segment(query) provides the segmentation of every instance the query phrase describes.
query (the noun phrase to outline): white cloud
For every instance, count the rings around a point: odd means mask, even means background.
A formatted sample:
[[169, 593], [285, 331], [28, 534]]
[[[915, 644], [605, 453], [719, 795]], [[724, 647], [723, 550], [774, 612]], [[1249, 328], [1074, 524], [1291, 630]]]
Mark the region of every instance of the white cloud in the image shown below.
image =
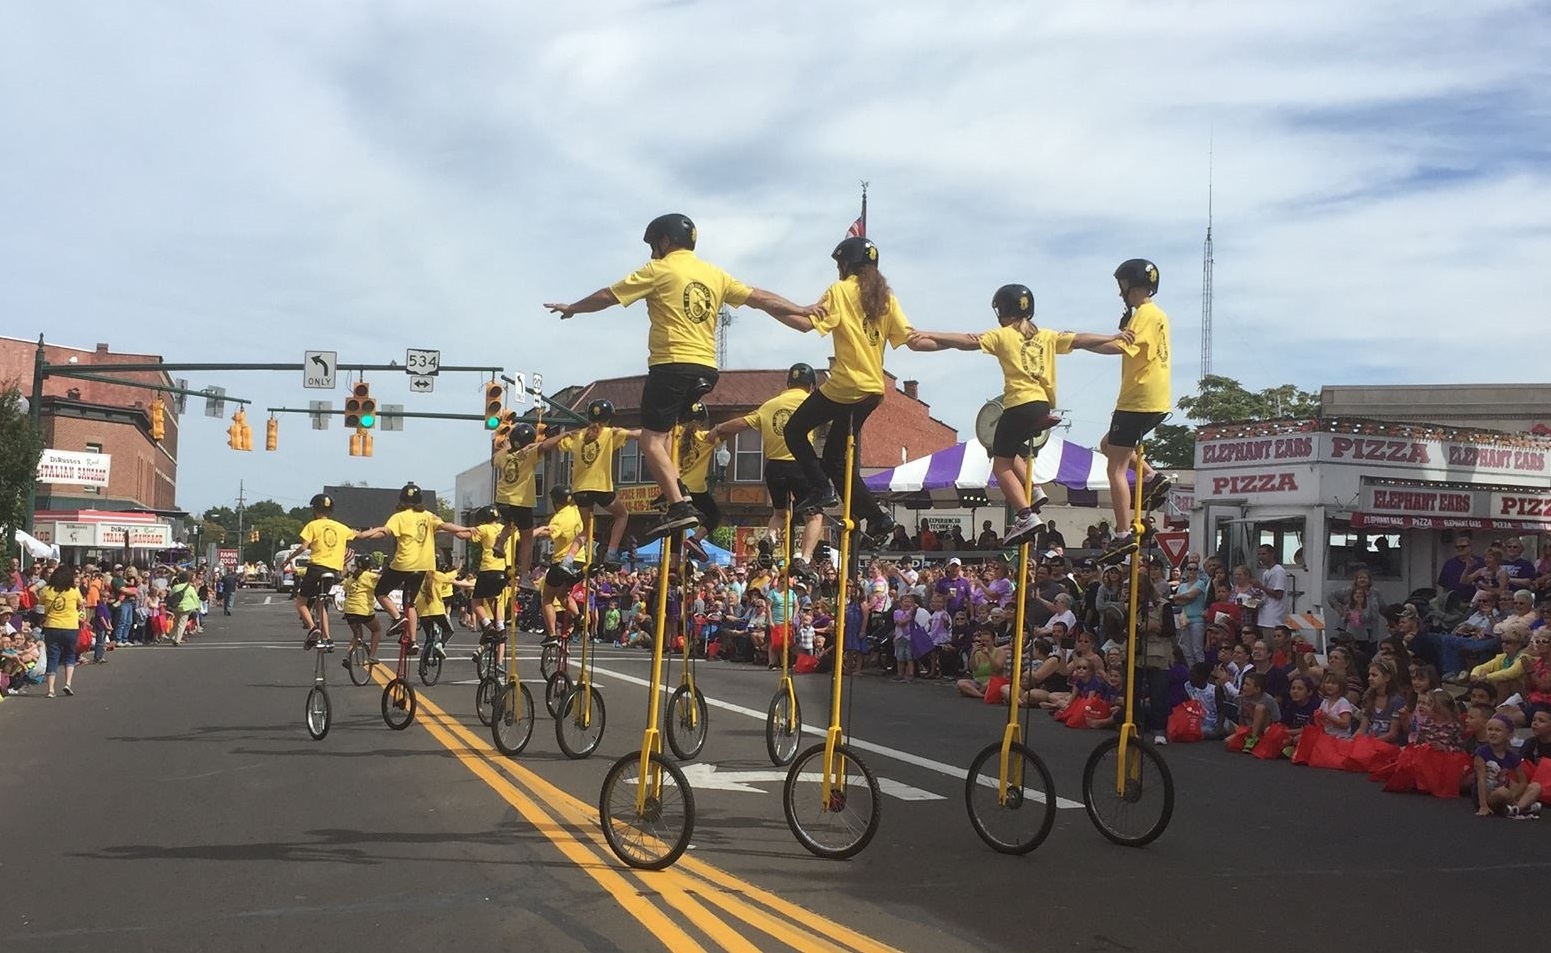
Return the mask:
[[[0, 42], [1, 117], [10, 147], [0, 157], [0, 306], [6, 333], [161, 352], [170, 360], [295, 360], [305, 346], [336, 347], [347, 360], [386, 361], [407, 346], [441, 346], [447, 361], [543, 370], [551, 384], [640, 371], [645, 330], [640, 308], [556, 323], [538, 302], [582, 295], [640, 264], [643, 222], [670, 207], [697, 217], [707, 258], [794, 299], [813, 300], [833, 275], [826, 253], [856, 214], [856, 180], [872, 180], [871, 227], [906, 310], [923, 327], [983, 327], [991, 290], [1010, 279], [1031, 283], [1049, 324], [1109, 328], [1119, 312], [1109, 272], [1121, 257], [1152, 256], [1164, 270], [1163, 306], [1174, 316], [1177, 394], [1187, 391], [1196, 369], [1207, 141], [1216, 143], [1217, 369], [1250, 385], [1543, 379], [1538, 353], [1520, 345], [1538, 263], [1547, 260], [1548, 17], [1544, 4], [1120, 2], [1038, 6], [1011, 2], [803, 3], [426, 4], [35, 6], [14, 11]], [[485, 446], [476, 425], [426, 425], [379, 438], [372, 461], [347, 458], [339, 429], [317, 435], [286, 419], [280, 455], [231, 455], [213, 423], [190, 418], [183, 429], [181, 503], [200, 508], [230, 496], [240, 475], [262, 494], [305, 500], [322, 481], [415, 479], [444, 488]], [[984, 358], [896, 353], [888, 362], [966, 435], [978, 400], [997, 391]], [[1116, 386], [1114, 360], [1080, 354], [1062, 364], [1061, 393], [1079, 439], [1098, 437]], [[732, 331], [735, 366], [823, 360], [823, 346], [747, 311]], [[312, 396], [273, 376], [222, 379], [233, 393], [294, 407]], [[474, 411], [474, 380], [446, 377], [433, 398], [403, 397], [412, 408]], [[404, 387], [382, 377], [377, 390], [391, 401]]]

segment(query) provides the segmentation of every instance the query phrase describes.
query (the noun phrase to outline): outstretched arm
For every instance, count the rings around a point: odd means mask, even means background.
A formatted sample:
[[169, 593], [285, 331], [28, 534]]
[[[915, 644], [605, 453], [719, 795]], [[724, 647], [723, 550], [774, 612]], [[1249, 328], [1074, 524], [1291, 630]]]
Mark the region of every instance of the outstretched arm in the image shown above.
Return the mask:
[[357, 539], [366, 539], [387, 537], [391, 535], [391, 530], [385, 526], [380, 526], [360, 531], [356, 536]]
[[708, 442], [714, 443], [740, 432], [750, 429], [748, 422], [743, 417], [737, 417], [722, 422], [705, 432], [704, 439]]
[[796, 330], [805, 332], [813, 329], [813, 317], [825, 313], [821, 302], [806, 306], [800, 306], [776, 294], [760, 289], [754, 289], [745, 303], [749, 307], [764, 311], [782, 323]]
[[569, 304], [547, 303], [543, 306], [552, 312], [559, 314], [562, 320], [568, 319], [576, 314], [597, 312], [619, 304], [619, 299], [610, 288], [605, 287], [580, 300]]
[[1122, 341], [1130, 345], [1134, 340], [1134, 333], [1128, 329], [1122, 332], [1114, 334], [1075, 333], [1073, 341], [1073, 348], [1087, 350], [1100, 354], [1115, 355], [1124, 353], [1118, 343]]
[[980, 349], [979, 336], [975, 334], [947, 332], [916, 331], [906, 340], [906, 346], [915, 351], [935, 351], [949, 349], [975, 351]]

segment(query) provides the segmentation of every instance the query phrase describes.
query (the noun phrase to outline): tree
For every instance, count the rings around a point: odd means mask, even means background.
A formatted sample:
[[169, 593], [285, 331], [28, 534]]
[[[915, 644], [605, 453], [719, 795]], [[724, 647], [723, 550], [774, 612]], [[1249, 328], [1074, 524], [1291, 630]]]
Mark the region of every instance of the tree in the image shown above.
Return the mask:
[[19, 387], [12, 381], [0, 391], [0, 447], [6, 448], [0, 455], [0, 525], [7, 527], [6, 542], [11, 540], [10, 530], [21, 526], [26, 518], [27, 495], [37, 479], [37, 470], [44, 444], [41, 432], [33, 423], [24, 405]]
[[[1304, 419], [1318, 416], [1320, 412], [1319, 394], [1300, 390], [1293, 385], [1286, 384], [1254, 392], [1248, 390], [1234, 379], [1219, 375], [1208, 375], [1200, 380], [1197, 394], [1180, 398], [1178, 406], [1196, 425], [1282, 419]], [[1150, 463], [1165, 469], [1181, 469], [1194, 467], [1195, 427], [1179, 424], [1162, 424], [1146, 446]]]

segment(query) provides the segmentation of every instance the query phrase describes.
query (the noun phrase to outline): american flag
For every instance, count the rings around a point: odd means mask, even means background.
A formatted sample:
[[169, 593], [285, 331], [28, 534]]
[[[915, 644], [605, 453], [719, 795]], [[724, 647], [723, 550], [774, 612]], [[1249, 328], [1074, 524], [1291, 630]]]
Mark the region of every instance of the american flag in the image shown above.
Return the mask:
[[847, 230], [846, 237], [865, 237], [865, 223], [863, 217], [858, 217]]

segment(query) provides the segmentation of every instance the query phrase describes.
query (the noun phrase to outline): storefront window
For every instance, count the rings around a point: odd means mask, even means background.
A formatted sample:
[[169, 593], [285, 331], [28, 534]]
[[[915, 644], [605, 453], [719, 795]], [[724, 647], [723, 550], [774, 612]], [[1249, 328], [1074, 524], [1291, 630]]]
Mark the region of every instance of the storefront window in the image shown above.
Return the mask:
[[1400, 533], [1351, 528], [1349, 519], [1331, 519], [1327, 550], [1327, 578], [1338, 579], [1348, 578], [1359, 568], [1367, 568], [1376, 579], [1399, 579], [1401, 567]]
[[756, 428], [738, 432], [734, 440], [732, 468], [732, 478], [734, 482], [745, 483], [757, 483], [763, 481], [763, 446], [760, 433]]
[[642, 482], [641, 477], [641, 457], [638, 443], [635, 438], [629, 438], [617, 453], [616, 478], [616, 483], [623, 485], [630, 485]]
[[[85, 443], [85, 452], [95, 454], [100, 454], [103, 450], [102, 443], [92, 442]], [[81, 488], [84, 495], [101, 495], [102, 488], [97, 486], [88, 485]]]

